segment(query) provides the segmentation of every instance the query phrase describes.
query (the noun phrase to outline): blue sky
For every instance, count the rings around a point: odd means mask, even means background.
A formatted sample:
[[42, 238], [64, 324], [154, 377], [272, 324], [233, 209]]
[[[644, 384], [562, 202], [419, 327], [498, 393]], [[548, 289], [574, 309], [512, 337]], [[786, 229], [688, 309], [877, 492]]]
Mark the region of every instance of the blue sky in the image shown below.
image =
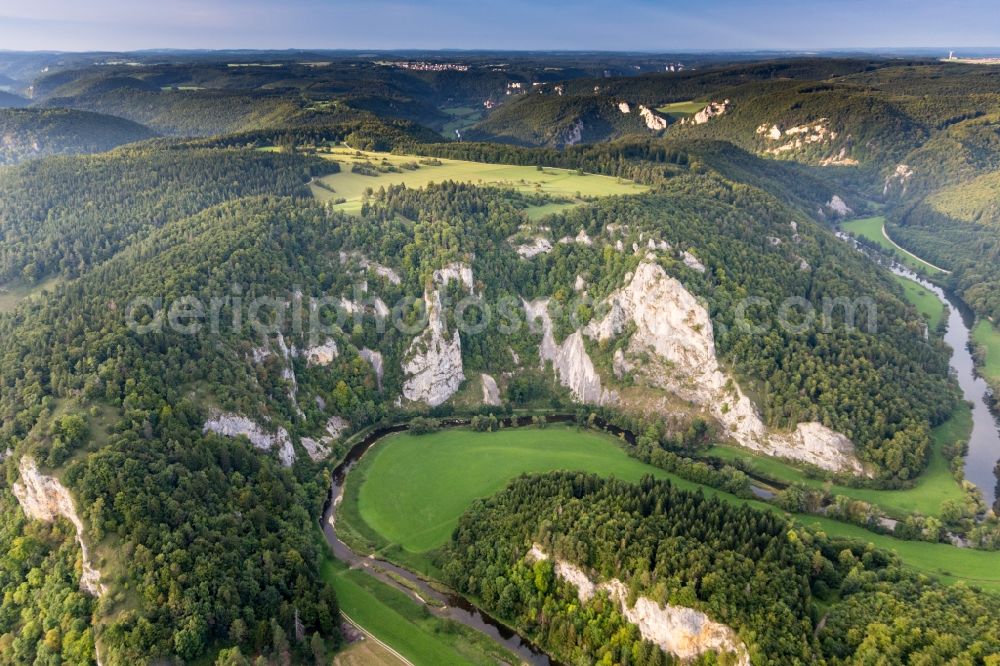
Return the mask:
[[449, 48], [619, 50], [807, 49], [928, 46], [947, 48], [967, 46], [1000, 46], [1000, 8], [997, 0], [659, 0], [283, 0], [39, 0], [0, 0], [0, 49], [127, 50], [150, 48]]

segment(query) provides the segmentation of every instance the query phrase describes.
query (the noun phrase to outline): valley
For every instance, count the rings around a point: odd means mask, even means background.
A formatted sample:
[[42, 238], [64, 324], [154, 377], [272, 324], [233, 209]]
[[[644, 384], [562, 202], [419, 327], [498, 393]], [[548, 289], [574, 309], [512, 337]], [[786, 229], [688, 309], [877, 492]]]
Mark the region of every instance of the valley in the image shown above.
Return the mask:
[[993, 70], [922, 56], [608, 53], [598, 52], [176, 52], [122, 54], [0, 54], [0, 122], [0, 514], [0, 666], [188, 663], [221, 666], [324, 664], [741, 664], [989, 664], [1000, 652], [1000, 521], [995, 502], [1000, 439], [989, 386], [1000, 386], [1000, 274], [995, 270], [1000, 97]]

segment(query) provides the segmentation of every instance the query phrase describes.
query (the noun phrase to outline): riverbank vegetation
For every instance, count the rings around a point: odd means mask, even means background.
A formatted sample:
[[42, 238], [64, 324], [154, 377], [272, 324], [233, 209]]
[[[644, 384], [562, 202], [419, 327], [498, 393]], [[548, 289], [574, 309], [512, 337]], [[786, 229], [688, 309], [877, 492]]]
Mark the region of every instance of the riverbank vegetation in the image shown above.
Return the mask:
[[[353, 471], [338, 511], [338, 535], [359, 553], [374, 553], [426, 576], [439, 579], [442, 573], [435, 549], [444, 544], [457, 518], [476, 498], [488, 496], [520, 472], [541, 471], [531, 465], [537, 453], [525, 459], [518, 439], [527, 436], [529, 452], [551, 436], [558, 443], [556, 450], [570, 453], [557, 464], [543, 465], [540, 470], [573, 469], [587, 471], [592, 455], [584, 455], [578, 464], [572, 453], [572, 443], [579, 434], [603, 444], [604, 455], [625, 457], [633, 449], [619, 450], [613, 437], [597, 432], [577, 431], [571, 427], [553, 425], [543, 429], [531, 426], [479, 433], [462, 428], [450, 429], [419, 436], [397, 435], [372, 450]], [[960, 581], [1000, 592], [1000, 578], [995, 571], [1000, 562], [1000, 553], [960, 548], [933, 540], [904, 540], [854, 524], [851, 514], [842, 516], [843, 520], [805, 513], [806, 508], [796, 506], [791, 514], [774, 503], [738, 496], [635, 461], [635, 470], [617, 477], [635, 480], [645, 474], [670, 480], [677, 488], [701, 492], [704, 496], [785, 516], [806, 527], [839, 538], [852, 539], [898, 554], [904, 566], [950, 583]], [[942, 437], [962, 437], [960, 419], [953, 424], [954, 430], [942, 429]], [[450, 457], [441, 457], [435, 449], [442, 437]], [[422, 470], [419, 477], [398, 473], [410, 467]], [[871, 507], [855, 506], [866, 523]], [[379, 478], [382, 467], [390, 473], [391, 483]], [[365, 513], [362, 509], [361, 498], [365, 494], [371, 499]], [[606, 464], [595, 472], [603, 475], [616, 467]], [[456, 502], [451, 493], [462, 492], [462, 502]], [[901, 491], [870, 491], [877, 496]], [[438, 464], [424, 465], [428, 456]], [[509, 460], [503, 455], [508, 449], [513, 453]], [[377, 530], [366, 516], [382, 527]], [[591, 445], [588, 441], [583, 451], [588, 453]], [[705, 474], [711, 474], [711, 467], [705, 466]], [[426, 517], [415, 521], [413, 515]]]
[[[891, 663], [948, 660], [968, 661], [1000, 650], [1000, 597], [960, 587], [946, 588], [905, 570], [893, 556], [852, 541], [791, 529], [780, 517], [675, 488], [668, 482], [647, 478], [637, 485], [573, 472], [521, 477], [495, 497], [476, 502], [462, 518], [445, 553], [445, 573], [452, 584], [531, 635], [561, 659], [624, 663], [628, 656], [647, 653], [639, 633], [621, 630], [621, 614], [600, 592], [588, 602], [578, 601], [575, 585], [555, 577], [551, 560], [531, 563], [525, 556], [535, 543], [552, 557], [566, 560], [598, 580], [617, 579], [626, 585], [628, 604], [643, 595], [654, 602], [694, 608], [737, 630], [755, 664], [786, 664], [818, 658], [845, 662], [888, 657]], [[580, 631], [581, 622], [606, 615], [606, 619]]]

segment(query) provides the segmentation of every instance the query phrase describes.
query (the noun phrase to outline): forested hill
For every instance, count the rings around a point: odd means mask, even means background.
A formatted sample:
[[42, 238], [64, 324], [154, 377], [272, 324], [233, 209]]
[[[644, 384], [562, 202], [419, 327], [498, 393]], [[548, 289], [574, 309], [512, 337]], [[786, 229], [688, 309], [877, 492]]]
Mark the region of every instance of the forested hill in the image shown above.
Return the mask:
[[[315, 530], [334, 464], [345, 455], [351, 436], [386, 425], [476, 415], [577, 413], [628, 424], [642, 442], [632, 453], [668, 461], [738, 446], [804, 463], [788, 471], [826, 493], [917, 492], [930, 465], [959, 497], [941, 457], [958, 459], [962, 443], [933, 438], [962, 404], [948, 369], [949, 350], [891, 275], [830, 233], [844, 197], [856, 211], [877, 211], [931, 245], [940, 213], [968, 223], [942, 236], [969, 250], [952, 279], [969, 279], [976, 256], [992, 247], [965, 229], [993, 228], [992, 179], [996, 117], [970, 108], [991, 103], [988, 77], [957, 74], [982, 89], [950, 110], [893, 69], [925, 69], [926, 63], [801, 60], [667, 72], [660, 61], [577, 55], [415, 63], [350, 55], [321, 62], [228, 62], [219, 57], [87, 66], [75, 57], [39, 78], [32, 109], [0, 111], [11, 163], [0, 169], [0, 456], [9, 486], [30, 476], [29, 460], [72, 498], [89, 560], [107, 588], [98, 600], [77, 594], [84, 558], [67, 526], [26, 522], [6, 486], [0, 490], [0, 584], [17, 592], [0, 595], [0, 663], [93, 663], [96, 639], [106, 666], [165, 661], [208, 664], [223, 647], [281, 664], [314, 661], [340, 641], [338, 611]], [[568, 587], [521, 562], [533, 542], [603, 579], [618, 578], [633, 591], [699, 609], [734, 630], [758, 661], [850, 663], [856, 661], [972, 662], [996, 648], [996, 601], [965, 588], [943, 588], [905, 572], [890, 554], [790, 528], [777, 514], [737, 509], [651, 481], [638, 486], [558, 474], [524, 481], [472, 509], [442, 563], [454, 583], [533, 635], [567, 662], [661, 663], [610, 608], [576, 603]], [[970, 524], [979, 504], [949, 499], [958, 518], [927, 532], [931, 541]], [[729, 473], [749, 493], [743, 471], [687, 459], [684, 469], [712, 482]], [[884, 531], [872, 504], [858, 501], [838, 515]], [[954, 147], [955, 181], [923, 172]], [[688, 120], [702, 103], [730, 101], [701, 124]], [[191, 303], [203, 305], [201, 327], [177, 326]], [[483, 141], [445, 141], [440, 134], [451, 123]], [[977, 640], [955, 608], [981, 616]], [[917, 175], [895, 177], [900, 161], [911, 158]], [[959, 97], [949, 82], [930, 77], [943, 93]]]
[[172, 148], [166, 145], [123, 149], [106, 155], [72, 158], [57, 158], [30, 163], [0, 174], [0, 239], [4, 240], [0, 254], [0, 280], [5, 281], [20, 277], [32, 281], [56, 274], [72, 277], [80, 274], [93, 264], [111, 256], [127, 244], [140, 240], [150, 230], [230, 199], [261, 194], [307, 195], [306, 183], [312, 176], [335, 172], [336, 163], [297, 156], [251, 150]]
[[[564, 662], [663, 664], [666, 658], [625, 621], [621, 609], [600, 590], [589, 602], [579, 602], [580, 582], [559, 574], [563, 561], [581, 569], [596, 583], [618, 580], [625, 585], [628, 605], [643, 597], [657, 604], [695, 609], [736, 630], [754, 664], [833, 663], [971, 663], [1000, 649], [1000, 598], [961, 587], [945, 588], [902, 569], [894, 556], [850, 542], [795, 529], [775, 515], [737, 507], [646, 478], [639, 486], [571, 472], [520, 478], [495, 497], [477, 502], [462, 518], [441, 558], [448, 578], [461, 591], [483, 601], [487, 608], [531, 635]], [[550, 557], [540, 561], [527, 556], [534, 546]], [[643, 612], [648, 627], [657, 621], [648, 607]], [[713, 654], [705, 654], [706, 663], [715, 663]]]
[[6, 92], [0, 91], [0, 108], [17, 108], [25, 106], [30, 102], [28, 100], [15, 94]]
[[0, 165], [14, 164], [27, 159], [50, 155], [103, 152], [124, 144], [143, 140], [155, 136], [151, 130], [139, 124], [120, 118], [94, 113], [64, 109], [0, 109]]

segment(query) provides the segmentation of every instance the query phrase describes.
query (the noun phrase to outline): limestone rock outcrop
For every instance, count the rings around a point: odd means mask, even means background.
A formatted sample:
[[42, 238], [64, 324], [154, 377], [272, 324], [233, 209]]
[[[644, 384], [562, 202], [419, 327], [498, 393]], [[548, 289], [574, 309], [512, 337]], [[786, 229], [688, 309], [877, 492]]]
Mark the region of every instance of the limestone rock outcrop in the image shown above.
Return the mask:
[[61, 516], [70, 521], [75, 527], [77, 540], [80, 546], [82, 555], [82, 570], [80, 582], [81, 589], [94, 596], [101, 596], [107, 589], [100, 579], [100, 573], [92, 564], [89, 551], [83, 537], [83, 524], [77, 513], [74, 501], [69, 491], [57, 478], [41, 474], [34, 459], [24, 455], [19, 464], [20, 480], [12, 484], [12, 490], [27, 517], [31, 519], [51, 522]]
[[334, 416], [327, 420], [325, 428], [326, 434], [317, 440], [312, 438], [306, 437], [301, 438], [301, 442], [303, 446], [312, 460], [317, 461], [324, 459], [330, 454], [330, 446], [335, 440], [341, 436], [343, 432], [349, 428], [350, 424], [347, 420], [339, 416]]
[[384, 362], [383, 357], [380, 351], [372, 350], [368, 348], [364, 348], [359, 351], [360, 356], [371, 365], [376, 375], [378, 390], [382, 391], [382, 382], [384, 371]]
[[482, 373], [481, 378], [483, 394], [483, 405], [497, 406], [501, 404], [498, 386], [495, 379], [490, 374]]
[[252, 420], [242, 415], [227, 413], [220, 413], [206, 421], [203, 427], [203, 433], [211, 432], [228, 437], [246, 437], [255, 448], [266, 451], [277, 449], [279, 458], [284, 466], [289, 467], [294, 463], [296, 456], [290, 436], [284, 428], [279, 427], [275, 433], [269, 433], [261, 426]]
[[[432, 407], [442, 404], [456, 392], [465, 378], [463, 369], [459, 331], [448, 337], [442, 311], [440, 293], [435, 290], [424, 295], [428, 316], [428, 327], [412, 341], [406, 353], [403, 370], [407, 376], [403, 386], [403, 396], [411, 401], [422, 402]], [[468, 278], [468, 284], [471, 284], [471, 269]], [[464, 284], [466, 280], [459, 274]]]
[[614, 395], [602, 388], [601, 380], [585, 348], [582, 331], [578, 330], [569, 336], [560, 344], [556, 344], [553, 334], [553, 324], [548, 312], [548, 298], [530, 302], [522, 301], [529, 325], [533, 325], [536, 320], [541, 320], [542, 339], [539, 351], [541, 362], [551, 361], [555, 372], [560, 382], [569, 389], [577, 400], [584, 403], [599, 404], [613, 401]]
[[[752, 403], [732, 377], [721, 368], [715, 352], [713, 327], [709, 313], [681, 283], [666, 274], [660, 264], [644, 260], [626, 285], [609, 295], [605, 302], [607, 311], [603, 318], [593, 320], [583, 332], [599, 341], [617, 337], [634, 325], [634, 330], [622, 356], [614, 359], [616, 374], [636, 366], [648, 383], [706, 408], [723, 427], [727, 435], [744, 447], [771, 455], [799, 460], [833, 471], [847, 471], [861, 475], [866, 472], [854, 454], [854, 447], [848, 438], [818, 423], [801, 424], [790, 434], [769, 432]], [[631, 364], [627, 360], [652, 351], [659, 363]]]
[[553, 248], [551, 241], [544, 237], [535, 237], [533, 240], [523, 243], [514, 247], [515, 251], [523, 258], [530, 259], [540, 254], [544, 254], [550, 252]]
[[[726, 625], [713, 621], [703, 612], [687, 607], [667, 604], [663, 606], [646, 596], [639, 596], [633, 605], [629, 605], [629, 592], [627, 586], [616, 578], [605, 582], [597, 582], [578, 566], [561, 559], [554, 559], [553, 564], [555, 575], [576, 587], [579, 600], [584, 604], [599, 593], [607, 594], [608, 598], [619, 606], [626, 620], [637, 626], [642, 637], [656, 644], [660, 649], [686, 661], [695, 659], [706, 652], [712, 652], [736, 655], [739, 666], [750, 666], [749, 652], [736, 632]], [[527, 554], [527, 560], [536, 561], [551, 559], [538, 544], [534, 544]]]
[[660, 131], [666, 129], [668, 123], [666, 119], [656, 114], [646, 106], [640, 105], [639, 108], [639, 113], [648, 128], [654, 131]]

